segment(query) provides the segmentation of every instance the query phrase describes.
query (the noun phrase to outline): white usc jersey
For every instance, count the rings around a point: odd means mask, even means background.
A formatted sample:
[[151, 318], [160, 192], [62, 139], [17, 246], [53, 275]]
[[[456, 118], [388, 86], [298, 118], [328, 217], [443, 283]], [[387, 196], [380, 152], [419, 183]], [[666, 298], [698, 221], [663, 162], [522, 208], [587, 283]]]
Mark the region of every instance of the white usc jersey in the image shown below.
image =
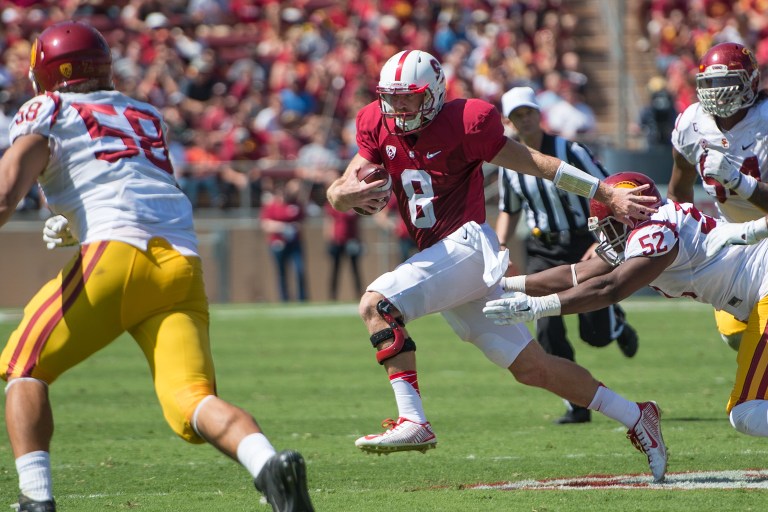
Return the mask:
[[677, 244], [679, 251], [675, 261], [649, 285], [665, 297], [688, 297], [701, 302], [710, 304], [719, 310], [725, 310], [741, 320], [746, 320], [756, 303], [768, 293], [768, 239], [754, 245], [729, 245], [710, 257], [706, 256], [704, 241], [707, 235], [718, 223], [714, 218], [704, 215], [691, 204], [667, 201], [651, 218], [634, 229], [629, 235], [624, 254], [624, 259], [643, 256], [652, 257], [667, 253]]
[[[768, 182], [768, 100], [760, 98], [749, 110], [745, 118], [729, 131], [720, 131], [714, 118], [703, 110], [698, 102], [691, 105], [678, 117], [671, 138], [675, 149], [702, 174], [702, 158], [707, 146], [715, 146], [723, 149], [735, 163], [741, 167], [741, 172], [750, 175], [763, 182]], [[720, 215], [729, 222], [744, 222], [762, 217], [764, 213], [745, 199], [711, 179], [706, 179], [703, 184], [704, 190], [715, 199]]]
[[10, 132], [11, 143], [21, 135], [38, 134], [48, 138], [51, 155], [48, 165], [38, 180], [51, 210], [68, 218], [73, 232], [83, 244], [104, 240], [119, 240], [145, 250], [150, 238], [163, 237], [185, 255], [197, 255], [197, 245], [190, 202], [176, 184], [165, 138], [165, 126], [160, 114], [153, 106], [133, 99], [117, 91], [98, 91], [87, 93], [49, 93], [35, 97], [24, 104], [11, 123]]

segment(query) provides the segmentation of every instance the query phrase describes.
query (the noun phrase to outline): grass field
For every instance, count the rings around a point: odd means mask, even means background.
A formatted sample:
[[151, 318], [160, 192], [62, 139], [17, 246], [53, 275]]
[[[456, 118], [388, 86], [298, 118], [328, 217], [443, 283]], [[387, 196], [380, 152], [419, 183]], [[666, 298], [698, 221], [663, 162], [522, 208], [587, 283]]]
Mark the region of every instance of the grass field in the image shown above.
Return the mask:
[[[742, 479], [729, 473], [691, 479], [696, 488], [681, 490], [669, 485], [613, 489], [593, 487], [565, 490], [472, 488], [476, 485], [595, 475], [640, 475], [641, 485], [650, 480], [645, 458], [625, 440], [623, 427], [597, 413], [590, 424], [557, 426], [551, 422], [565, 410], [560, 399], [541, 390], [526, 388], [486, 360], [477, 349], [458, 340], [439, 316], [430, 316], [408, 325], [418, 345], [420, 382], [426, 410], [439, 439], [438, 448], [426, 454], [363, 455], [352, 444], [357, 436], [378, 431], [382, 419], [397, 415], [392, 392], [352, 305], [294, 305], [214, 306], [212, 313], [212, 332], [220, 395], [252, 412], [277, 448], [293, 447], [307, 459], [311, 494], [318, 511], [563, 511], [764, 511], [768, 505], [768, 472], [757, 478], [761, 489], [741, 488]], [[164, 424], [141, 353], [127, 336], [63, 376], [51, 389], [56, 425], [51, 457], [59, 511], [266, 511], [244, 470], [207, 446], [186, 445]], [[655, 399], [664, 409], [663, 427], [670, 454], [669, 472], [744, 470], [766, 468], [768, 441], [735, 433], [724, 412], [735, 369], [735, 354], [718, 339], [710, 307], [683, 300], [631, 299], [623, 304], [641, 337], [639, 354], [626, 360], [614, 344], [597, 350], [573, 338], [578, 360], [604, 382], [632, 400]], [[12, 454], [4, 435], [0, 444], [0, 511], [16, 501], [17, 484]], [[17, 311], [0, 314], [0, 338], [6, 339], [18, 320]], [[724, 485], [727, 489], [702, 489], [705, 483]], [[570, 333], [577, 333], [573, 319], [569, 319]]]

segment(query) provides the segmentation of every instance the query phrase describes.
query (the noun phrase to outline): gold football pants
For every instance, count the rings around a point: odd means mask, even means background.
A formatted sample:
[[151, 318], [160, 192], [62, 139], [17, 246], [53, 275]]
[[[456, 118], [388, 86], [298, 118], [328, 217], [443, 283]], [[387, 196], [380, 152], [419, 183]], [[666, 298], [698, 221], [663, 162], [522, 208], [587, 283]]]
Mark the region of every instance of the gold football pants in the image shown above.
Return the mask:
[[84, 245], [56, 278], [44, 285], [26, 306], [21, 323], [11, 336], [0, 358], [0, 374], [5, 380], [16, 377], [32, 377], [50, 384], [66, 371], [106, 346], [126, 331], [132, 335], [145, 355], [166, 421], [177, 434], [189, 442], [204, 442], [192, 429], [191, 420], [196, 407], [204, 397], [215, 394], [215, 379], [209, 341], [209, 317], [200, 258], [182, 256], [164, 239], [154, 238], [145, 252], [123, 242], [107, 241]]
[[728, 414], [734, 406], [747, 401], [756, 399], [763, 400], [768, 399], [768, 333], [765, 326], [768, 322], [768, 297], [764, 297], [751, 312], [742, 339], [737, 356], [738, 366], [734, 386], [727, 407]]

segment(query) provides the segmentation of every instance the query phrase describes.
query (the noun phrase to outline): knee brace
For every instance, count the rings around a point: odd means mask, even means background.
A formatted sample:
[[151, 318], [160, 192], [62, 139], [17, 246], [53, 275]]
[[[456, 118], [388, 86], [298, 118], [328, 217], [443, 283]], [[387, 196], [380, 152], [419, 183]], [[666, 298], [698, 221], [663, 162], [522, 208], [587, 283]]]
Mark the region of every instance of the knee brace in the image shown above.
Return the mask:
[[376, 309], [379, 314], [390, 326], [371, 335], [370, 340], [375, 349], [381, 342], [393, 338], [393, 343], [385, 349], [378, 350], [376, 354], [377, 361], [381, 364], [386, 360], [392, 358], [401, 352], [416, 351], [415, 343], [410, 337], [406, 338], [402, 326], [402, 322], [395, 318], [392, 313], [393, 305], [384, 298], [377, 304]]

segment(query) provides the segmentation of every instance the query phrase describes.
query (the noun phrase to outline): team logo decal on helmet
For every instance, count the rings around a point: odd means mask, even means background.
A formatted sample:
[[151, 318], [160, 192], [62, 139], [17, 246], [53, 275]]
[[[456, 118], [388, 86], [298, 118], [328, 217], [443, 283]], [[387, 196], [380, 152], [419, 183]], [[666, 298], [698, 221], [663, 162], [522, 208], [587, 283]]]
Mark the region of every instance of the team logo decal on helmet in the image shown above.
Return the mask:
[[64, 78], [69, 79], [72, 75], [73, 70], [72, 68], [72, 64], [70, 63], [64, 63], [66, 64], [61, 64], [59, 67], [60, 72]]

